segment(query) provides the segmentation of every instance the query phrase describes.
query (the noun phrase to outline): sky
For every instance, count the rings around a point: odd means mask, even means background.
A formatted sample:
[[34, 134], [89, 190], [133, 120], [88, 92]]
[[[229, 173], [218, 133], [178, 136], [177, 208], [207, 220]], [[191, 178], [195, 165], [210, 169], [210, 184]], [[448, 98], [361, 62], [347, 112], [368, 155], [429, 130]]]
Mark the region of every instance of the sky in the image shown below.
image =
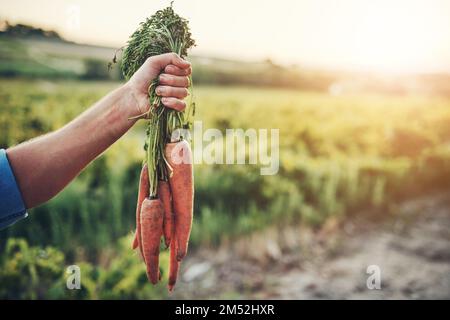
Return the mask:
[[[296, 64], [306, 67], [330, 68], [337, 70], [364, 70], [386, 72], [450, 72], [450, 0], [272, 0], [175, 0], [174, 7], [179, 14], [189, 19], [192, 32], [198, 45], [192, 52], [196, 54], [237, 59], [253, 60], [269, 58], [284, 65]], [[69, 40], [85, 43], [121, 47], [140, 22], [157, 10], [170, 4], [170, 0], [129, 0], [125, 1], [103, 0], [0, 0], [0, 19], [6, 19], [11, 23], [28, 23], [57, 31]]]

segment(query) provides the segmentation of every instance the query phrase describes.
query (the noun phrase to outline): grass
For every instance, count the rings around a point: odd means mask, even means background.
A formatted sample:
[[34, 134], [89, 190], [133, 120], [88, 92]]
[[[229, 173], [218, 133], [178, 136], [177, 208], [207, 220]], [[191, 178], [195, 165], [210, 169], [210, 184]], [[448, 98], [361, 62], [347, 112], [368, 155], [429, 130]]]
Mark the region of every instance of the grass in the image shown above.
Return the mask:
[[[407, 95], [403, 96], [365, 94], [334, 96], [324, 93], [279, 89], [263, 89], [239, 87], [196, 86], [195, 91], [197, 107], [196, 120], [203, 120], [203, 128], [280, 128], [280, 172], [274, 176], [259, 176], [259, 166], [225, 165], [195, 165], [196, 186], [195, 213], [191, 244], [193, 250], [204, 245], [215, 246], [221, 242], [271, 226], [281, 228], [288, 224], [305, 224], [318, 228], [331, 217], [347, 218], [352, 212], [375, 207], [390, 209], [399, 199], [450, 187], [450, 100], [440, 97]], [[141, 122], [92, 164], [62, 193], [45, 205], [32, 210], [28, 219], [0, 233], [0, 270], [12, 259], [22, 259], [4, 248], [7, 239], [24, 238], [29, 245], [39, 247], [48, 245], [63, 254], [65, 263], [86, 263], [92, 270], [92, 289], [86, 289], [84, 298], [103, 297], [144, 297], [148, 298], [163, 297], [161, 288], [147, 289], [143, 269], [129, 248], [129, 236], [134, 227], [134, 208], [140, 163], [144, 153], [142, 146], [145, 134], [145, 123]], [[112, 82], [4, 80], [0, 81], [0, 129], [0, 146], [5, 147], [60, 127], [119, 84]], [[9, 274], [0, 274], [0, 292], [8, 292], [7, 282], [14, 286], [15, 273], [11, 269]], [[40, 282], [50, 281], [54, 285], [64, 275], [54, 276], [49, 281], [45, 271]], [[130, 275], [120, 272], [122, 267], [137, 270]], [[95, 281], [97, 272], [103, 280]], [[54, 253], [55, 259], [61, 259], [60, 254]], [[30, 292], [30, 297], [36, 297], [36, 292]]]

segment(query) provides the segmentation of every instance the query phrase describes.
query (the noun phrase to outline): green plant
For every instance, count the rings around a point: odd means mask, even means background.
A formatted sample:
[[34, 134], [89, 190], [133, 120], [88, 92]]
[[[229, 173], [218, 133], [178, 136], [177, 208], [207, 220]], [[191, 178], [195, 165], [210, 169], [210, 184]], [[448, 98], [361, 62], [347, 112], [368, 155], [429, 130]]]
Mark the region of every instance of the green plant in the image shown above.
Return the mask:
[[25, 239], [13, 239], [8, 240], [6, 246], [0, 265], [0, 297], [4, 299], [29, 299], [44, 298], [49, 288], [62, 277], [64, 257], [63, 253], [56, 249], [51, 247], [42, 248], [38, 247], [30, 247]]
[[[195, 41], [192, 39], [187, 20], [176, 14], [171, 6], [158, 11], [144, 22], [140, 26], [131, 36], [123, 53], [122, 68], [124, 75], [128, 80], [138, 70], [148, 57], [170, 52], [174, 52], [184, 58], [187, 54], [188, 49], [195, 45]], [[191, 103], [186, 111], [181, 112], [163, 107], [160, 97], [155, 93], [158, 85], [158, 77], [150, 85], [148, 89], [150, 108], [145, 116], [148, 118], [147, 139], [144, 147], [147, 153], [146, 160], [149, 169], [150, 191], [150, 197], [156, 197], [158, 180], [167, 181], [170, 174], [170, 169], [165, 158], [164, 151], [166, 143], [170, 141], [173, 132], [178, 129], [190, 127], [190, 115], [194, 115], [195, 105]]]

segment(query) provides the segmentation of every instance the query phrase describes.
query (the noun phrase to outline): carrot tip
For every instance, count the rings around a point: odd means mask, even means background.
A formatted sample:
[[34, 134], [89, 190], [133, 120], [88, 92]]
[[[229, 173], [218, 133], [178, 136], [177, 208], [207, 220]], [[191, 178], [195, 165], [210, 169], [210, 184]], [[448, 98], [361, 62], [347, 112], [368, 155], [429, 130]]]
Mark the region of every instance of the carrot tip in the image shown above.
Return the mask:
[[158, 284], [159, 280], [160, 282], [159, 276], [153, 275], [155, 274], [149, 274], [147, 271], [147, 275], [148, 281], [154, 285]]
[[172, 293], [174, 288], [174, 285], [169, 284], [168, 287], [169, 294], [170, 293]]
[[153, 283], [151, 284], [156, 285], [158, 282], [158, 277], [155, 278], [154, 276], [149, 274], [150, 273], [147, 273], [147, 277], [150, 283]]
[[132, 246], [132, 250], [134, 250], [138, 247], [138, 243], [136, 235], [134, 239], [133, 238]]
[[185, 258], [186, 254], [187, 253], [183, 251], [179, 251], [178, 250], [177, 255], [176, 257], [178, 262], [180, 262]]

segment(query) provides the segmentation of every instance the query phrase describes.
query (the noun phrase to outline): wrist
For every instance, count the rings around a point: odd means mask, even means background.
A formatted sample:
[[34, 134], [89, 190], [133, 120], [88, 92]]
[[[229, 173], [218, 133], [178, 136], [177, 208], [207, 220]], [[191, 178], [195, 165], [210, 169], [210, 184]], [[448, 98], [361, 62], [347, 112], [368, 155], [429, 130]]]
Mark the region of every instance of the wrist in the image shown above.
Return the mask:
[[96, 123], [105, 129], [111, 139], [114, 141], [120, 137], [135, 124], [136, 120], [130, 118], [136, 114], [137, 106], [137, 102], [131, 88], [126, 84], [119, 87], [103, 98], [99, 103], [99, 112], [103, 115], [99, 121], [102, 123]]
[[122, 96], [124, 101], [122, 102], [125, 107], [125, 114], [127, 119], [131, 119], [135, 122], [137, 119], [148, 111], [148, 96], [144, 95], [134, 86], [129, 82], [124, 84], [122, 88], [124, 92]]
[[[129, 83], [125, 83], [120, 89], [120, 101], [119, 106], [120, 112], [125, 119], [132, 118], [138, 114], [139, 110], [138, 96], [133, 87]], [[133, 120], [128, 120], [131, 121]]]

